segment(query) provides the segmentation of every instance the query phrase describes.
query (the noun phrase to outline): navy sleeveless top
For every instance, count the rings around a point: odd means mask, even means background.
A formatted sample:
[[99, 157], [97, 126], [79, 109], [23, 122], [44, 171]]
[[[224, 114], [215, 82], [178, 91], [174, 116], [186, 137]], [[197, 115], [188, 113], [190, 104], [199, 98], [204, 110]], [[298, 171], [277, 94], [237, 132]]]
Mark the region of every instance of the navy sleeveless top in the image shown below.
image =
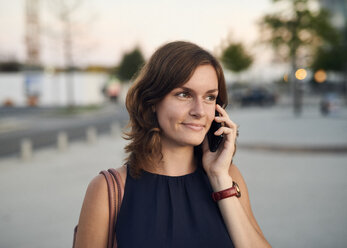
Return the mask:
[[124, 194], [120, 210], [116, 224], [116, 235], [118, 248], [164, 248], [177, 248], [186, 247], [192, 248], [197, 247], [202, 248], [207, 247], [230, 248], [234, 247], [225, 225], [217, 203], [214, 202], [211, 196], [213, 191], [208, 178], [202, 166], [198, 166], [196, 170], [189, 174], [181, 176], [169, 176], [156, 174], [143, 170], [140, 179], [135, 179], [130, 176], [128, 165], [127, 168], [127, 177], [124, 190]]

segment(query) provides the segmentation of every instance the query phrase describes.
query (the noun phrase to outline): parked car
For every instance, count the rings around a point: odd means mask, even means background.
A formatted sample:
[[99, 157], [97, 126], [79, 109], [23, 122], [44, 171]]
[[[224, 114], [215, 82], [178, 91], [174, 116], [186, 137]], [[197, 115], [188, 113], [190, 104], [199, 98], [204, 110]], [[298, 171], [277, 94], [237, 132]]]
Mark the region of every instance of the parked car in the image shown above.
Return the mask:
[[254, 88], [250, 88], [241, 96], [240, 100], [241, 106], [271, 106], [275, 104], [276, 102], [276, 95], [267, 90], [266, 88], [262, 87], [252, 87]]

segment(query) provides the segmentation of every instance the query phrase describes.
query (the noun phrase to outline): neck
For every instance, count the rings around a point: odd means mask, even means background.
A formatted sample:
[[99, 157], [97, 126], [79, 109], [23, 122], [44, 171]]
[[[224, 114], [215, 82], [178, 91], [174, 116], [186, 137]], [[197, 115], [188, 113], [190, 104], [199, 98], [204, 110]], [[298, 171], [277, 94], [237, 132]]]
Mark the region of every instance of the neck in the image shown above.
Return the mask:
[[155, 170], [155, 173], [171, 176], [180, 176], [192, 173], [196, 170], [197, 165], [195, 161], [194, 154], [194, 147], [190, 146], [186, 147], [173, 147], [168, 145], [162, 144], [162, 152], [163, 158], [160, 163], [157, 164], [156, 168], [152, 168]]

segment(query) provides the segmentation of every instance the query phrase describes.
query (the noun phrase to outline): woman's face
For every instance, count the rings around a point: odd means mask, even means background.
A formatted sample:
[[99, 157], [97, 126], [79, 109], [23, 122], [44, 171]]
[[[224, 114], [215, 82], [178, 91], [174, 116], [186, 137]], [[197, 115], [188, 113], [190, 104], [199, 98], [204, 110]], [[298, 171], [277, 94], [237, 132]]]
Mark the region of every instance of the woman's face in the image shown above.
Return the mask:
[[201, 144], [214, 118], [216, 101], [218, 94], [218, 80], [215, 69], [210, 65], [202, 65], [197, 67], [192, 76], [183, 86], [173, 89], [170, 93], [165, 96], [163, 100], [156, 105], [155, 109], [161, 132], [161, 141], [163, 145], [165, 144], [173, 146], [195, 146]]

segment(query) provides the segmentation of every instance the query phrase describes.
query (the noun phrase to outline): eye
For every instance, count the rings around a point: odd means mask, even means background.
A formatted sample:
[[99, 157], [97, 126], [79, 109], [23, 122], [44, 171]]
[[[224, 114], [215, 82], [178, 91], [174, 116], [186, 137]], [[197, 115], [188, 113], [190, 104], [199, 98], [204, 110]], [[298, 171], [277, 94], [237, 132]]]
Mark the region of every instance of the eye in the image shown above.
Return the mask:
[[185, 91], [184, 92], [180, 92], [175, 95], [179, 97], [182, 98], [187, 98], [191, 97], [190, 93]]
[[205, 98], [209, 101], [215, 101], [217, 97], [216, 95], [209, 95]]

